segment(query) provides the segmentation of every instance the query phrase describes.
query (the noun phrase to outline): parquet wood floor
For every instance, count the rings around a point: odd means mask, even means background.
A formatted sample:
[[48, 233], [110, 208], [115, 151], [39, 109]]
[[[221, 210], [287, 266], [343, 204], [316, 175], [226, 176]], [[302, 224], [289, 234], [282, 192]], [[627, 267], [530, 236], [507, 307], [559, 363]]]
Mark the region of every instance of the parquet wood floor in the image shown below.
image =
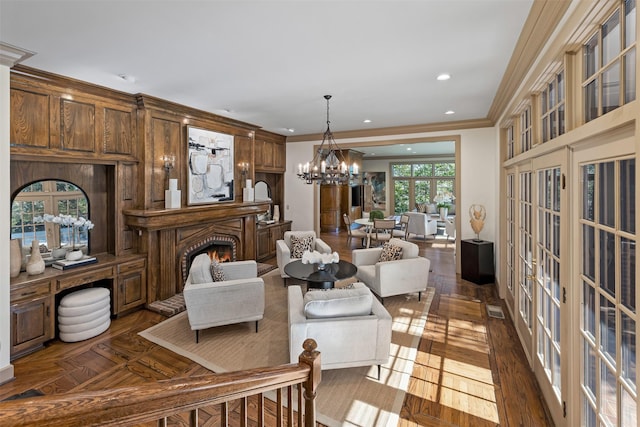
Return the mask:
[[[421, 340], [413, 374], [401, 414], [400, 426], [548, 426], [552, 425], [534, 377], [519, 342], [511, 320], [488, 318], [485, 307], [486, 303], [501, 305], [493, 285], [479, 286], [456, 277], [454, 270], [453, 244], [440, 240], [417, 241], [421, 254], [432, 260], [431, 283], [436, 289], [427, 324]], [[47, 394], [131, 385], [163, 379], [209, 373], [204, 367], [139, 337], [137, 333], [163, 320], [164, 316], [145, 310], [140, 310], [113, 321], [109, 330], [98, 337], [79, 343], [64, 343], [54, 340], [42, 350], [13, 361], [16, 380], [0, 386], [0, 400], [33, 388]], [[351, 259], [351, 250], [359, 246], [357, 241], [347, 244], [346, 232], [339, 234], [323, 233], [322, 238], [345, 259]], [[216, 407], [201, 414], [201, 424], [211, 425], [218, 420]], [[177, 419], [170, 424], [183, 424]], [[274, 419], [267, 413], [267, 420]]]

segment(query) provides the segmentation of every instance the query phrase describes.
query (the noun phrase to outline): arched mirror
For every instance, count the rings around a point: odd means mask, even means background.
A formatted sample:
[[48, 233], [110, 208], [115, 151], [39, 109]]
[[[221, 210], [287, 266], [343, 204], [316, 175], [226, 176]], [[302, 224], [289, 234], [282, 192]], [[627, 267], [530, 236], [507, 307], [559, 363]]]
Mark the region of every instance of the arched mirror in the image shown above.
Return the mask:
[[11, 225], [10, 234], [12, 239], [22, 239], [23, 248], [31, 246], [33, 240], [37, 239], [41, 247], [41, 251], [52, 252], [56, 249], [69, 249], [74, 246], [88, 252], [88, 227], [77, 226], [79, 218], [89, 219], [89, 201], [84, 191], [73, 183], [57, 180], [47, 180], [30, 183], [18, 190], [13, 197], [11, 207]]

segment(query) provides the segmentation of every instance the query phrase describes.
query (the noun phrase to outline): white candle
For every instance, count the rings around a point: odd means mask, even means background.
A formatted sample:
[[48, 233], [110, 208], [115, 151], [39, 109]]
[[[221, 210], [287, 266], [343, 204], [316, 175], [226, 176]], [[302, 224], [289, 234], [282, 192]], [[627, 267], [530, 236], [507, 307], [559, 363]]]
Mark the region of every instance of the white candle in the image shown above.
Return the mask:
[[303, 164], [299, 163], [298, 168], [298, 174], [302, 174], [302, 165]]
[[326, 162], [323, 160], [321, 163], [321, 173], [325, 173], [326, 171]]
[[246, 183], [245, 187], [247, 188], [251, 188], [252, 186], [252, 181], [251, 179], [248, 179], [247, 178]]
[[346, 168], [346, 163], [344, 162], [342, 162], [341, 167], [341, 171], [342, 173], [346, 173], [347, 167]]
[[353, 166], [353, 174], [356, 174], [357, 176], [358, 172], [358, 165], [354, 163]]
[[170, 179], [169, 182], [169, 190], [177, 190], [177, 179]]

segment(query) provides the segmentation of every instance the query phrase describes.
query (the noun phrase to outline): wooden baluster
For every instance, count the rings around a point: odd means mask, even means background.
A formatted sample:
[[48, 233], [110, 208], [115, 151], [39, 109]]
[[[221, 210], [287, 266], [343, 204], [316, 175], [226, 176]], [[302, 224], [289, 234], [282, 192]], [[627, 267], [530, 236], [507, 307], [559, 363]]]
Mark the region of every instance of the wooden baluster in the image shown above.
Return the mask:
[[283, 427], [283, 413], [282, 406], [283, 408], [282, 389], [278, 387], [277, 392], [277, 399], [276, 405], [277, 403], [276, 412], [276, 417], [277, 427]]
[[223, 402], [225, 403], [221, 403], [220, 414], [220, 423], [221, 427], [227, 427], [229, 424], [229, 411], [228, 402]]
[[264, 397], [263, 393], [259, 393], [257, 396], [257, 422], [258, 426], [264, 426], [265, 423], [264, 418]]
[[303, 348], [304, 350], [299, 357], [299, 363], [308, 365], [311, 370], [307, 379], [304, 383], [305, 415], [305, 427], [315, 427], [316, 423], [315, 400], [317, 392], [317, 388], [321, 380], [321, 359], [320, 352], [316, 351], [317, 343], [312, 339], [306, 339], [303, 343]]
[[303, 418], [304, 414], [303, 405], [303, 390], [302, 385], [303, 384], [299, 383], [295, 385], [297, 389], [298, 410], [297, 425], [302, 427], [303, 423]]
[[244, 397], [240, 399], [240, 423], [242, 427], [246, 427], [247, 425], [248, 416], [247, 403], [247, 399], [248, 398]]
[[158, 427], [167, 427], [167, 417], [165, 417], [158, 420]]
[[189, 422], [191, 427], [198, 427], [198, 410], [197, 408], [190, 411], [190, 418]]
[[287, 387], [287, 400], [288, 404], [287, 413], [287, 426], [289, 427], [293, 427], [293, 421], [294, 417], [293, 410], [293, 389], [291, 385]]

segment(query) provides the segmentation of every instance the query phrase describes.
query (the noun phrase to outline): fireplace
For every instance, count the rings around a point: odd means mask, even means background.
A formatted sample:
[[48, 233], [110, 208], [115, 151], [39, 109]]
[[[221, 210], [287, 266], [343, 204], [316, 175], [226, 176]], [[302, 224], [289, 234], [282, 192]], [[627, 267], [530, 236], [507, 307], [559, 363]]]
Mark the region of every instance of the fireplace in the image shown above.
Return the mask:
[[186, 280], [193, 259], [197, 256], [203, 253], [207, 253], [211, 259], [220, 262], [229, 262], [236, 261], [237, 251], [237, 241], [235, 237], [226, 235], [212, 235], [194, 242], [185, 247], [180, 257], [180, 262], [182, 274], [182, 284]]

